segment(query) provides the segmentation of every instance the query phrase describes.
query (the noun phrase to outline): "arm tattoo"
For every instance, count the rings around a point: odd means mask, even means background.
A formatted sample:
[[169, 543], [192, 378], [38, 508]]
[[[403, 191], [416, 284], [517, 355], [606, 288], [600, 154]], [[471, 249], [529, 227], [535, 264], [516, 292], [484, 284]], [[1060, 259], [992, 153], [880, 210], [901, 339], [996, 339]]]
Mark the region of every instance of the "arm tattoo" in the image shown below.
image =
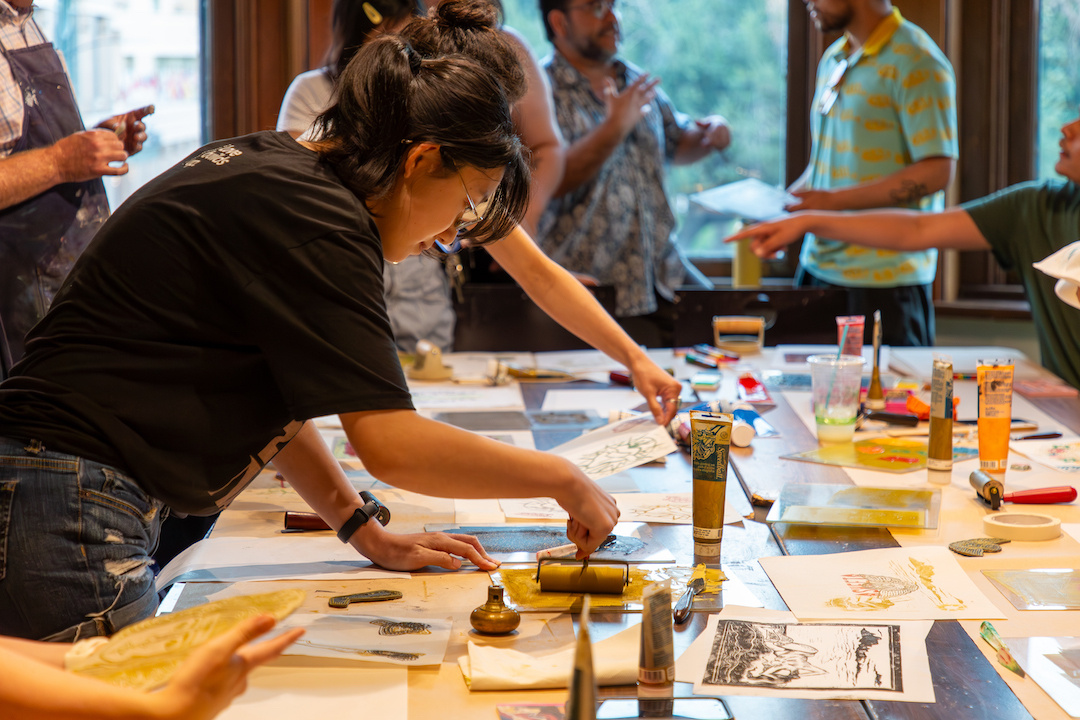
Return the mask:
[[909, 204], [913, 203], [925, 196], [929, 194], [928, 188], [925, 184], [910, 180], [903, 180], [900, 187], [890, 192], [890, 197], [897, 205]]

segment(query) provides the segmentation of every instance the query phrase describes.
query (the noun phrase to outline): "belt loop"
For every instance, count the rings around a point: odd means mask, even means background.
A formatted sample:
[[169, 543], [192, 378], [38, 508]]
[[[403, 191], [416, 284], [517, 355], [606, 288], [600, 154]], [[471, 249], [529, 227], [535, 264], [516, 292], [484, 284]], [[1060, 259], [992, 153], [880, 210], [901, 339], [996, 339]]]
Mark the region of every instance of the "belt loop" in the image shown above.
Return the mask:
[[40, 440], [32, 439], [24, 448], [25, 451], [34, 455], [41, 455], [45, 450], [45, 446]]

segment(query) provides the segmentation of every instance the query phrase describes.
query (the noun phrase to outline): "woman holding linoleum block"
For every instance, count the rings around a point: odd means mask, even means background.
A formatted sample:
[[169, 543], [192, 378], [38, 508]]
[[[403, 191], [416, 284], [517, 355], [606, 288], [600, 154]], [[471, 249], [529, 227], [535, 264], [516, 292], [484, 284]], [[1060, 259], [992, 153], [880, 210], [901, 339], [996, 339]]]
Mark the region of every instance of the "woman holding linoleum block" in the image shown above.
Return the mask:
[[60, 640], [105, 633], [153, 614], [157, 601], [149, 561], [164, 509], [200, 515], [224, 508], [270, 460], [307, 502], [357, 550], [387, 569], [458, 568], [463, 557], [485, 570], [496, 566], [474, 537], [437, 533], [395, 534], [366, 519], [363, 502], [308, 419], [338, 413], [348, 438], [372, 476], [410, 490], [441, 497], [553, 497], [571, 514], [566, 531], [583, 556], [601, 544], [619, 517], [614, 500], [567, 459], [522, 449], [421, 417], [413, 409], [387, 321], [381, 279], [383, 261], [395, 262], [463, 235], [478, 245], [500, 238], [520, 220], [527, 200], [528, 170], [502, 85], [489, 70], [459, 55], [423, 59], [406, 41], [389, 35], [366, 44], [342, 74], [336, 103], [321, 116], [318, 142], [296, 142], [286, 133], [263, 132], [210, 144], [148, 184], [117, 210], [79, 261], [47, 316], [29, 335], [26, 357], [0, 387], [0, 529], [7, 553], [0, 557], [0, 634]]

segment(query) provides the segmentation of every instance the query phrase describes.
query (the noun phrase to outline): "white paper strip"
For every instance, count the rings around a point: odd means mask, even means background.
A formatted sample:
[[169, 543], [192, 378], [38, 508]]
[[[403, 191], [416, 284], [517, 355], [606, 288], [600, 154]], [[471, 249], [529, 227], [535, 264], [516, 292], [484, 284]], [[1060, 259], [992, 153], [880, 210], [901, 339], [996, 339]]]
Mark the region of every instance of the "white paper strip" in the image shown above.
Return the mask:
[[332, 537], [283, 535], [275, 537], [233, 537], [211, 538], [200, 541], [175, 557], [158, 575], [157, 588], [159, 592], [175, 582], [225, 582], [314, 579], [331, 580], [408, 578], [411, 574], [384, 570], [376, 567], [353, 548]]

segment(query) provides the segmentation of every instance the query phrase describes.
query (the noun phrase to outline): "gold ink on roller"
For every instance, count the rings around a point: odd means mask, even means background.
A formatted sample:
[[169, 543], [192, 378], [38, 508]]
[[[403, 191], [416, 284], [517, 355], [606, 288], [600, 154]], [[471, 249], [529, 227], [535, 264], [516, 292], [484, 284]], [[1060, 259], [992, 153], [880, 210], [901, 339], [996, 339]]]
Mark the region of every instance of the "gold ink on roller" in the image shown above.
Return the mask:
[[691, 424], [693, 499], [692, 519], [695, 554], [703, 557], [720, 559], [727, 469], [733, 419], [732, 414], [693, 410], [690, 414]]
[[951, 470], [953, 465], [952, 429], [953, 425], [953, 367], [950, 357], [934, 358], [931, 385], [931, 397], [929, 427], [929, 437], [927, 467], [931, 470]]
[[542, 560], [538, 566], [537, 577], [541, 592], [558, 592], [608, 594], [621, 595], [629, 581], [629, 567], [624, 563], [610, 564], [599, 561], [592, 561], [586, 564], [580, 561], [572, 561]]

